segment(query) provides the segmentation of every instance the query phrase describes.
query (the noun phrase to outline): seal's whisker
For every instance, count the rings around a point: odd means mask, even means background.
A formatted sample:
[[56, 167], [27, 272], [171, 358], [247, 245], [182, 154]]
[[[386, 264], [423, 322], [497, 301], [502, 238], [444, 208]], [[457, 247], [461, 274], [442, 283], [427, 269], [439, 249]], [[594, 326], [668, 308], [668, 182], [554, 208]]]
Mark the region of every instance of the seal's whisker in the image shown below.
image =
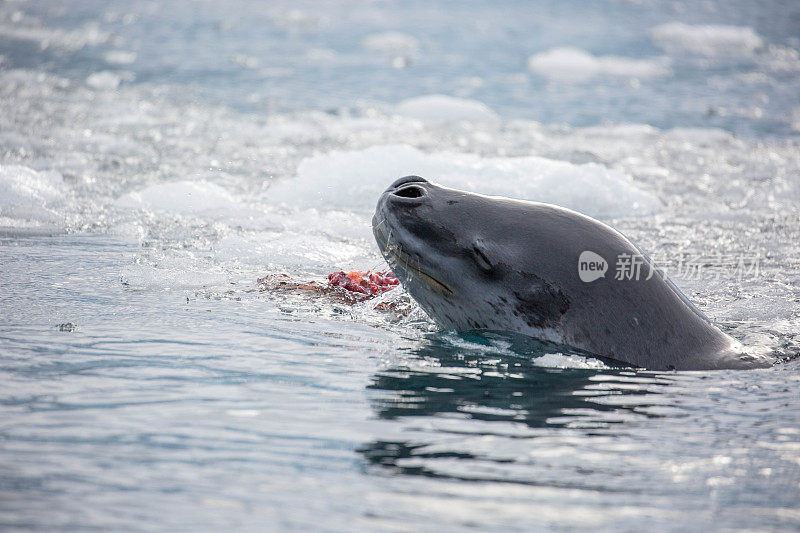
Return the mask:
[[389, 233], [386, 240], [387, 248], [387, 249], [391, 250], [395, 248], [395, 246], [392, 241], [392, 236], [393, 228], [389, 228]]

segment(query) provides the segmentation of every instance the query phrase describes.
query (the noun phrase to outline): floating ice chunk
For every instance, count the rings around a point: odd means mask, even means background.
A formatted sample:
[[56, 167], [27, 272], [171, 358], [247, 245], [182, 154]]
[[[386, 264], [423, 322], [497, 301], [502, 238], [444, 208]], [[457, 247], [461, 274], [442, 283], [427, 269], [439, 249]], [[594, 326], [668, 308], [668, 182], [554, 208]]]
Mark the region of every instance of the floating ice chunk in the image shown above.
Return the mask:
[[110, 226], [107, 230], [109, 234], [128, 240], [139, 242], [146, 236], [146, 232], [142, 223], [131, 221], [124, 221]]
[[791, 128], [795, 131], [800, 131], [800, 107], [795, 107], [791, 112], [789, 117], [789, 121]]
[[574, 48], [562, 47], [548, 50], [544, 52], [530, 56], [527, 61], [528, 69], [532, 72], [553, 79], [580, 81], [588, 79], [596, 75], [597, 59], [593, 56], [582, 50]]
[[528, 68], [532, 72], [554, 80], [577, 82], [585, 81], [598, 76], [608, 76], [630, 78], [650, 78], [668, 75], [670, 71], [667, 60], [663, 58], [635, 59], [617, 56], [594, 56], [581, 49], [566, 47], [560, 47], [530, 56], [527, 62]]
[[291, 216], [286, 216], [283, 224], [285, 229], [301, 233], [306, 233], [311, 229], [330, 239], [354, 241], [359, 239], [370, 243], [373, 238], [371, 228], [363, 223], [363, 215], [359, 213], [333, 210], [304, 209], [296, 212]]
[[[366, 269], [378, 259], [377, 255], [372, 253], [360, 243], [352, 244], [335, 240], [328, 240], [307, 230], [305, 232], [283, 231], [260, 232], [244, 235], [234, 235], [223, 238], [213, 246], [216, 260], [222, 262], [229, 261], [271, 267], [312, 270], [330, 268], [334, 265], [350, 268], [359, 268]], [[368, 226], [365, 219], [364, 226]]]
[[57, 213], [54, 208], [62, 204], [65, 194], [62, 177], [59, 173], [53, 171], [39, 172], [23, 166], [8, 166], [0, 165], [0, 216], [4, 221], [3, 225], [12, 223], [15, 225], [21, 221], [37, 225], [40, 223], [55, 224], [63, 221], [63, 216]]
[[330, 48], [310, 48], [306, 53], [306, 58], [312, 61], [325, 62], [330, 62], [335, 60], [339, 57], [338, 53], [334, 50]]
[[135, 52], [122, 50], [112, 50], [103, 55], [105, 61], [110, 64], [121, 65], [128, 65], [133, 63], [136, 61], [137, 55]]
[[800, 71], [800, 52], [788, 46], [770, 45], [765, 49], [763, 54], [759, 54], [758, 59], [759, 64], [767, 70], [774, 72], [795, 72]]
[[396, 54], [411, 54], [415, 53], [419, 50], [420, 44], [418, 40], [412, 36], [401, 32], [393, 31], [388, 31], [369, 35], [364, 38], [361, 43], [362, 47], [368, 50], [385, 53]]
[[450, 122], [463, 120], [477, 122], [495, 122], [499, 120], [499, 116], [486, 105], [479, 101], [442, 95], [428, 95], [405, 100], [399, 103], [396, 108], [396, 112], [401, 115], [422, 120], [440, 122]]
[[723, 25], [689, 25], [679, 22], [671, 22], [654, 27], [650, 31], [651, 40], [659, 47], [670, 53], [684, 53], [707, 56], [748, 56], [764, 44], [761, 38], [751, 27], [746, 27]]
[[288, 210], [273, 210], [253, 216], [249, 224], [233, 224], [234, 220], [228, 213], [225, 218], [226, 224], [247, 229], [239, 233], [228, 234], [213, 245], [214, 259], [222, 263], [227, 262], [271, 268], [312, 271], [324, 271], [336, 266], [340, 268], [368, 270], [383, 262], [372, 244], [373, 240], [368, 214], [361, 212], [350, 212], [321, 209], [292, 209]]
[[596, 163], [576, 164], [534, 156], [507, 158], [503, 157], [485, 158], [472, 154], [442, 152], [429, 154], [407, 145], [381, 145], [358, 151], [334, 152], [304, 159], [298, 167], [297, 177], [277, 183], [270, 188], [265, 201], [296, 206], [371, 212], [381, 193], [393, 180], [404, 175], [417, 174], [443, 185], [480, 193], [547, 202], [571, 208], [593, 216], [609, 218], [652, 214], [660, 209], [661, 204], [656, 196], [636, 185], [629, 176]]
[[319, 25], [319, 21], [317, 17], [299, 9], [295, 8], [287, 10], [279, 9], [274, 9], [269, 12], [269, 17], [273, 23], [277, 26], [290, 31], [297, 32], [313, 30]]
[[718, 128], [691, 128], [677, 127], [666, 131], [662, 134], [664, 139], [689, 143], [701, 146], [719, 146], [734, 143], [736, 138], [729, 132]]
[[246, 68], [252, 69], [256, 69], [260, 65], [260, 61], [257, 57], [245, 54], [234, 54], [230, 59], [231, 62]]
[[89, 75], [86, 80], [86, 84], [93, 89], [102, 90], [112, 90], [117, 89], [122, 81], [122, 76], [118, 73], [110, 71], [101, 71]]
[[140, 191], [128, 193], [119, 198], [115, 203], [116, 207], [132, 209], [143, 209], [184, 214], [190, 214], [231, 211], [241, 207], [234, 197], [227, 191], [218, 185], [201, 180], [202, 181], [182, 181], [152, 185]]
[[304, 208], [316, 207], [345, 210], [353, 209], [367, 211], [373, 207], [383, 189], [396, 177], [416, 171], [427, 156], [418, 150], [407, 145], [382, 145], [368, 148], [364, 150], [335, 152], [304, 158], [299, 165], [296, 178], [283, 180], [271, 186], [264, 201]]

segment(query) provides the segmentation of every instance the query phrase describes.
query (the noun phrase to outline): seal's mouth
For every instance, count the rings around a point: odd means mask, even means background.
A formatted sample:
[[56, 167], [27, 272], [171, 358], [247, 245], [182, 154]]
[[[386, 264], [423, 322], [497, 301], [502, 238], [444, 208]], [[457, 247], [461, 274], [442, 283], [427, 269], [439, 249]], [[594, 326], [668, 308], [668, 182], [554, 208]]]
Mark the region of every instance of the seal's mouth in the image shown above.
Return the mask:
[[452, 295], [454, 292], [450, 287], [421, 269], [418, 264], [413, 264], [411, 259], [398, 247], [392, 244], [380, 228], [383, 222], [377, 224], [375, 216], [373, 218], [373, 232], [384, 255], [390, 256], [398, 261], [407, 272], [428, 285], [435, 290], [445, 295]]

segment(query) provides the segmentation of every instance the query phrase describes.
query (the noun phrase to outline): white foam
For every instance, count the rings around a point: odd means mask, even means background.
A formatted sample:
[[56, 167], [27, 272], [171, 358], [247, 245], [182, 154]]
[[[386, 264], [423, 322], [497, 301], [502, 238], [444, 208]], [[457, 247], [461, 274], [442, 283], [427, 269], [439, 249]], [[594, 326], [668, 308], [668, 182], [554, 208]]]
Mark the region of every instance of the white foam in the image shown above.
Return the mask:
[[559, 352], [555, 353], [548, 353], [533, 359], [533, 362], [538, 366], [549, 368], [554, 368], [565, 369], [569, 368], [590, 369], [608, 369], [609, 367], [601, 361], [597, 359], [571, 354], [565, 354]]
[[51, 171], [39, 172], [24, 166], [16, 166], [0, 165], [0, 215], [3, 219], [2, 225], [38, 225], [42, 223], [52, 224], [63, 222], [64, 216], [55, 210], [62, 204], [66, 193], [62, 177], [58, 172]]
[[418, 39], [405, 33], [394, 31], [389, 31], [367, 35], [361, 42], [362, 47], [367, 50], [378, 52], [396, 54], [412, 54], [418, 52], [420, 45]]
[[618, 56], [594, 56], [581, 49], [569, 47], [558, 47], [529, 57], [527, 63], [528, 68], [532, 72], [554, 80], [577, 82], [585, 81], [598, 76], [607, 76], [629, 78], [650, 78], [664, 76], [670, 73], [667, 60], [663, 58], [635, 59]]
[[[513, 343], [510, 339], [502, 337], [498, 338], [491, 335], [481, 337], [481, 342], [475, 342], [452, 332], [445, 332], [442, 337], [455, 348], [471, 352], [477, 352], [483, 355], [494, 355], [502, 357], [518, 357], [520, 353], [513, 348]], [[560, 352], [555, 352], [533, 357], [532, 362], [537, 366], [549, 368], [571, 368], [594, 369], [605, 369], [609, 367], [598, 359], [575, 354], [564, 354]], [[467, 369], [471, 372], [475, 369]]]
[[425, 121], [442, 122], [464, 121], [479, 122], [497, 122], [500, 117], [484, 103], [474, 100], [436, 94], [438, 95], [428, 95], [404, 100], [395, 107], [396, 114]]
[[477, 155], [446, 152], [427, 154], [408, 145], [383, 145], [356, 151], [333, 152], [304, 159], [298, 167], [297, 177], [277, 183], [269, 191], [265, 201], [281, 202], [287, 205], [298, 204], [335, 209], [371, 212], [382, 191], [395, 179], [404, 175], [417, 174], [447, 186], [485, 194], [547, 202], [578, 210], [589, 215], [608, 218], [652, 214], [661, 208], [657, 197], [637, 186], [629, 176], [596, 163], [578, 165], [535, 156], [508, 158], [500, 157], [484, 158]]
[[750, 27], [723, 25], [690, 25], [679, 22], [671, 22], [654, 27], [650, 31], [651, 39], [655, 44], [669, 53], [678, 54], [693, 54], [705, 56], [748, 56], [763, 45], [761, 37]]
[[234, 211], [241, 207], [240, 203], [226, 190], [221, 186], [202, 180], [197, 181], [181, 181], [151, 185], [139, 191], [127, 193], [115, 201], [115, 207], [130, 209], [138, 209], [185, 214], [190, 214]]

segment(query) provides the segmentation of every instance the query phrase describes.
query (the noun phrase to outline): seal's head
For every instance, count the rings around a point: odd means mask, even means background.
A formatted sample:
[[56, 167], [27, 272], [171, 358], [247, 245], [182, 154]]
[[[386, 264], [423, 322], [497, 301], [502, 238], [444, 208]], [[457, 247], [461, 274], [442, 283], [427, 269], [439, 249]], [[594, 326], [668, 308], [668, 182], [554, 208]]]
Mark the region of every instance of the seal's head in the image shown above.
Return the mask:
[[[742, 354], [740, 345], [709, 322], [667, 278], [657, 273], [655, 267], [632, 242], [608, 225], [566, 208], [542, 203], [487, 196], [441, 187], [417, 176], [408, 176], [395, 181], [380, 197], [373, 220], [373, 231], [379, 246], [405, 289], [440, 326], [458, 331], [485, 329], [515, 332], [567, 345], [634, 366], [661, 369], [750, 368], [772, 364], [769, 359]], [[606, 275], [614, 258], [636, 258], [642, 268], [642, 277]]]
[[373, 220], [373, 231], [378, 245], [404, 287], [440, 326], [461, 331], [475, 329], [520, 330], [516, 323], [524, 322], [525, 328], [533, 328], [541, 338], [550, 339], [549, 330], [556, 326], [571, 304], [563, 291], [547, 282], [545, 277], [531, 272], [547, 272], [549, 268], [547, 257], [539, 265], [527, 264], [527, 268], [519, 268], [518, 251], [524, 247], [528, 256], [535, 255], [540, 237], [532, 233], [536, 230], [524, 223], [526, 212], [536, 204], [503, 198], [494, 198], [442, 187], [417, 176], [407, 176], [394, 182], [380, 197]]

